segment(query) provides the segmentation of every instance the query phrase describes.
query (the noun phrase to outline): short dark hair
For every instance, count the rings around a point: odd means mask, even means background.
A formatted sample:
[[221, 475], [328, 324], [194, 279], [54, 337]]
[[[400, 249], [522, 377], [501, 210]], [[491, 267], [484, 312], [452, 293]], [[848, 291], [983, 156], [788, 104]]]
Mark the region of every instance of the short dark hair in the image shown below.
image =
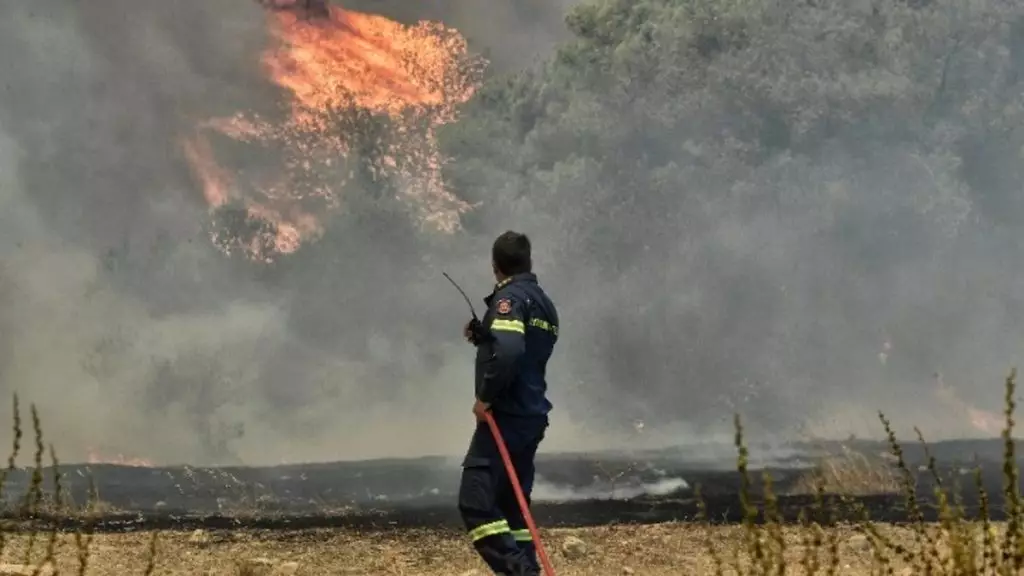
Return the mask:
[[492, 246], [492, 259], [499, 272], [507, 276], [511, 276], [532, 271], [531, 243], [526, 235], [509, 230], [497, 237]]

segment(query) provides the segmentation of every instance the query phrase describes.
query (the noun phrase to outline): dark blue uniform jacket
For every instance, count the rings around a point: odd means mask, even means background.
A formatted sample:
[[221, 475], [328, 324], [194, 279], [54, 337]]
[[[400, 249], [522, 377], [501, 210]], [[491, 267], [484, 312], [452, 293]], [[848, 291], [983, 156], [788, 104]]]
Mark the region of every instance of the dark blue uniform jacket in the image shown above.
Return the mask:
[[475, 384], [476, 396], [480, 401], [491, 404], [491, 409], [497, 419], [501, 420], [502, 416], [523, 417], [546, 417], [553, 406], [547, 398], [546, 367], [558, 337], [558, 316], [554, 305], [539, 285], [535, 274], [523, 273], [512, 277], [496, 285], [493, 293], [484, 300], [488, 309], [481, 321], [493, 337], [477, 346]]

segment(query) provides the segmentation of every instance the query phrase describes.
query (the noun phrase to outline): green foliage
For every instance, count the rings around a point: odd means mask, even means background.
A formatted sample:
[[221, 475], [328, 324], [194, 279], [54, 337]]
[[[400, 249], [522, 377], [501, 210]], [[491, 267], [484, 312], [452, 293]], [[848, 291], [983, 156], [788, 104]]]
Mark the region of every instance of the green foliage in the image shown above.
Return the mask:
[[[610, 0], [579, 5], [566, 19], [575, 36], [542, 71], [496, 80], [476, 97], [461, 121], [442, 130], [453, 181], [477, 189], [465, 191], [473, 197], [486, 191], [491, 203], [503, 202], [501, 191], [485, 187], [512, 175], [524, 195], [545, 198], [564, 220], [591, 220], [597, 212], [574, 213], [567, 202], [580, 203], [580, 197], [559, 187], [565, 170], [588, 174], [587, 161], [598, 161], [600, 181], [610, 190], [592, 201], [621, 229], [629, 225], [609, 210], [636, 194], [647, 200], [668, 194], [675, 197], [654, 206], [677, 208], [662, 224], [672, 227], [689, 206], [679, 201], [687, 195], [718, 194], [729, 183], [741, 208], [757, 209], [770, 199], [745, 195], [743, 182], [782, 176], [781, 159], [804, 156], [818, 164], [829, 146], [838, 143], [868, 151], [904, 145], [928, 156], [952, 153], [957, 138], [997, 122], [1005, 127], [1018, 126], [1023, 117], [1004, 118], [1006, 98], [1019, 100], [1019, 92], [1006, 89], [1014, 68], [1005, 54], [1008, 37], [999, 24], [1021, 12], [996, 1], [938, 2], [916, 9], [903, 2], [743, 2], [646, 0], [640, 2]], [[726, 176], [715, 188], [693, 185], [694, 175], [709, 183]], [[653, 208], [636, 219], [664, 213]]]

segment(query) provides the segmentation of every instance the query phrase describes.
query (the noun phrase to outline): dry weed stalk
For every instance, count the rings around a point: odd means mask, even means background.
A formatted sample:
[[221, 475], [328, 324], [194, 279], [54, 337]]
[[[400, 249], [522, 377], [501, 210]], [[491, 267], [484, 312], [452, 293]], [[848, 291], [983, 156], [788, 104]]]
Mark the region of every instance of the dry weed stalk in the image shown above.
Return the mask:
[[[938, 523], [933, 528], [927, 524], [919, 497], [917, 474], [912, 472], [890, 422], [882, 412], [879, 416], [895, 463], [895, 471], [846, 448], [842, 458], [827, 460], [822, 468], [800, 480], [793, 493], [814, 493], [814, 505], [799, 511], [798, 520], [802, 550], [798, 566], [793, 566], [786, 560], [781, 515], [770, 475], [763, 475], [762, 511], [752, 497], [748, 466], [749, 459], [740, 416], [735, 417], [737, 464], [741, 487], [740, 501], [743, 507], [744, 549], [736, 551], [735, 570], [737, 574], [752, 575], [787, 574], [795, 567], [800, 574], [838, 574], [841, 565], [838, 529], [826, 530], [811, 518], [824, 518], [831, 527], [840, 519], [835, 495], [861, 518], [856, 527], [868, 539], [873, 559], [873, 574], [896, 574], [895, 558], [916, 574], [931, 576], [1007, 576], [1021, 573], [1024, 566], [1024, 506], [1021, 499], [1013, 438], [1016, 374], [1013, 369], [1005, 380], [1003, 479], [1007, 526], [1001, 540], [992, 521], [990, 496], [983, 486], [981, 467], [974, 470], [975, 487], [979, 504], [977, 519], [967, 519], [958, 484], [954, 481], [951, 493], [922, 434], [916, 427], [915, 432], [923, 449], [931, 482]], [[914, 532], [914, 544], [908, 548], [892, 541], [881, 528], [870, 520], [868, 512], [853, 496], [880, 493], [900, 493]], [[708, 547], [716, 566], [716, 575], [722, 572], [719, 552], [708, 538]], [[707, 509], [698, 492], [699, 517], [707, 526]], [[755, 522], [763, 513], [764, 523], [760, 526]]]
[[[27, 489], [16, 506], [9, 505], [4, 498], [7, 480], [16, 469], [23, 436], [22, 421], [19, 399], [16, 393], [13, 397], [13, 443], [6, 468], [0, 470], [0, 501], [5, 512], [11, 516], [11, 521], [0, 526], [0, 555], [11, 541], [11, 532], [19, 530], [19, 525], [27, 530], [27, 543], [21, 563], [33, 566], [32, 575], [38, 576], [49, 567], [54, 575], [59, 574], [56, 558], [56, 554], [61, 534], [58, 522], [63, 515], [71, 515], [79, 520], [80, 526], [74, 534], [78, 563], [78, 575], [83, 576], [88, 572], [94, 525], [98, 514], [98, 495], [94, 479], [91, 474], [86, 475], [89, 485], [87, 502], [83, 510], [77, 511], [69, 505], [70, 500], [65, 493], [66, 488], [60, 470], [60, 462], [53, 444], [48, 446], [44, 443], [42, 422], [37, 407], [33, 404], [30, 408], [35, 444], [34, 464]], [[155, 573], [159, 532], [154, 531], [151, 538], [143, 574], [148, 576]], [[48, 496], [45, 489], [43, 459], [48, 448], [54, 493], [49, 496], [52, 507], [43, 508]], [[34, 563], [33, 553], [37, 539], [43, 534], [39, 529], [46, 524], [47, 517], [52, 521], [45, 531], [46, 543], [42, 558]]]

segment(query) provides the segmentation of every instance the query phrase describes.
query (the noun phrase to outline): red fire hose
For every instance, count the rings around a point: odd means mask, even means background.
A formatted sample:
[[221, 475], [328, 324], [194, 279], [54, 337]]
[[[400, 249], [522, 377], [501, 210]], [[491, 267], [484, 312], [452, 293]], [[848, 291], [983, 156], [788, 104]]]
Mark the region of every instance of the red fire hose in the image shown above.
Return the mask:
[[485, 417], [501, 456], [523, 516], [536, 548], [539, 559], [545, 573], [551, 576], [556, 576], [542, 542], [524, 495], [508, 450], [497, 424], [490, 412], [486, 412]]

